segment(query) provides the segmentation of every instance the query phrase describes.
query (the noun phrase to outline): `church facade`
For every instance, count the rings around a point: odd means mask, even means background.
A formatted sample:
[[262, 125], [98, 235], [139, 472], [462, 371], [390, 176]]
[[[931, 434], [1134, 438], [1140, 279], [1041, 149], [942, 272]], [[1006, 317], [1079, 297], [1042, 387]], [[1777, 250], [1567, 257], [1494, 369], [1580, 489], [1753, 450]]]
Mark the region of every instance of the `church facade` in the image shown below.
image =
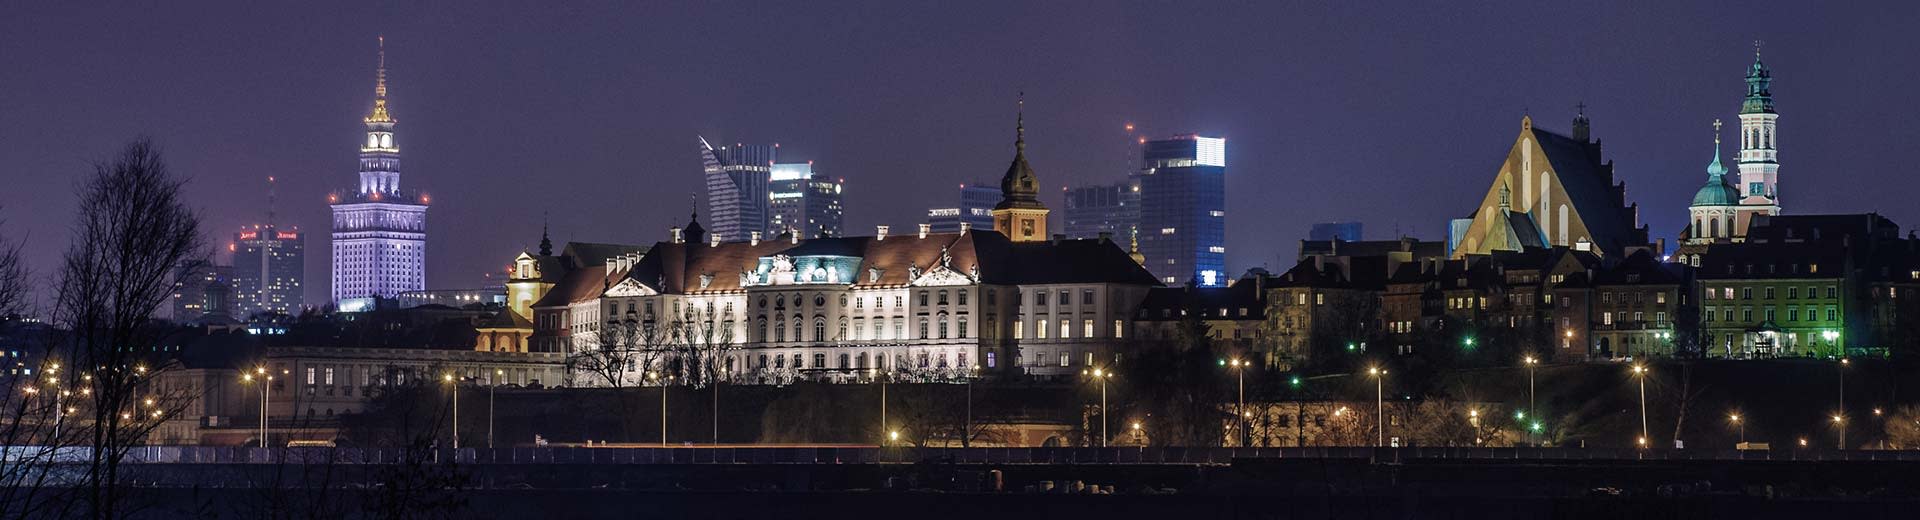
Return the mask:
[[1590, 138], [1590, 122], [1583, 113], [1575, 118], [1571, 137], [1535, 127], [1530, 117], [1523, 117], [1520, 132], [1471, 218], [1456, 220], [1450, 227], [1451, 258], [1458, 259], [1504, 251], [1516, 252], [1532, 248], [1564, 247], [1592, 252], [1603, 257], [1622, 255], [1649, 246], [1648, 229], [1638, 222], [1638, 207], [1625, 202], [1625, 184], [1616, 182], [1611, 161], [1602, 161], [1600, 143]]

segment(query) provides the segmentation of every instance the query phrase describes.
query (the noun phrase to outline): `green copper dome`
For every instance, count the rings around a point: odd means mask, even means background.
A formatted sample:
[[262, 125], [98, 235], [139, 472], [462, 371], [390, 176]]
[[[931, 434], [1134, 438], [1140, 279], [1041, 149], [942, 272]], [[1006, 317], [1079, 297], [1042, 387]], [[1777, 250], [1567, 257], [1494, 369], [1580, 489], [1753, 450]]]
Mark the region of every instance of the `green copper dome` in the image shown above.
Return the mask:
[[[1707, 182], [1697, 191], [1692, 203], [1693, 206], [1729, 206], [1738, 204], [1739, 197], [1737, 189], [1727, 183], [1725, 177], [1727, 170], [1723, 165], [1720, 157], [1719, 142], [1716, 136], [1714, 157], [1706, 169], [1709, 175]], [[1719, 125], [1716, 120], [1716, 130]]]

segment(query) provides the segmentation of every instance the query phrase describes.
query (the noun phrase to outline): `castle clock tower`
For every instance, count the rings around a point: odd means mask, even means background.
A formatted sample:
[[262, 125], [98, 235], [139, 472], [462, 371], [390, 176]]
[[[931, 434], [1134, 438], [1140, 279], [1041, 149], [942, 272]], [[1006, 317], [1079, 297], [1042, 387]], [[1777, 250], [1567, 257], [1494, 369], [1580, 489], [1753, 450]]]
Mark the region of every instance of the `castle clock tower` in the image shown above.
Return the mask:
[[1016, 128], [1016, 156], [1001, 181], [1002, 200], [992, 210], [995, 229], [1015, 242], [1040, 241], [1048, 238], [1047, 219], [1049, 211], [1038, 199], [1039, 183], [1024, 155], [1024, 99], [1020, 100]]

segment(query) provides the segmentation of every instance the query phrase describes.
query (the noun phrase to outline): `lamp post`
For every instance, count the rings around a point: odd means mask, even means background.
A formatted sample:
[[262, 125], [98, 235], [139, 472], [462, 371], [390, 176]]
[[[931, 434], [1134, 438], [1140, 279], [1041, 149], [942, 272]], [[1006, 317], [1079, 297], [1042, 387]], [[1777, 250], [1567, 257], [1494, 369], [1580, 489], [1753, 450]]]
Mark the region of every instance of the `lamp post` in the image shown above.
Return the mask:
[[718, 424], [720, 392], [720, 381], [728, 374], [729, 370], [723, 367], [720, 371], [720, 377], [716, 377], [710, 382], [713, 386], [712, 391], [712, 428], [711, 443], [718, 446]]
[[1376, 405], [1377, 409], [1376, 424], [1376, 447], [1384, 446], [1384, 420], [1383, 379], [1387, 371], [1378, 367], [1369, 368], [1369, 373], [1376, 381]]
[[649, 370], [647, 374], [648, 379], [652, 380], [659, 386], [661, 396], [660, 413], [661, 421], [660, 434], [661, 438], [660, 442], [663, 447], [667, 445], [667, 383], [666, 379], [662, 378], [659, 371]]
[[1111, 376], [1111, 373], [1097, 367], [1089, 372], [1083, 372], [1099, 382], [1101, 391], [1101, 401], [1100, 412], [1102, 424], [1101, 425], [1101, 447], [1107, 447], [1108, 443], [1108, 414], [1106, 384], [1106, 380]]
[[972, 412], [972, 386], [979, 369], [979, 365], [972, 365], [969, 369], [969, 373], [964, 382], [966, 393], [966, 404], [961, 441], [964, 447], [970, 447], [970, 440], [972, 432], [971, 424]]
[[494, 448], [495, 416], [495, 393], [500, 381], [504, 374], [503, 370], [495, 369], [495, 376], [489, 386], [488, 420], [487, 447], [490, 449]]
[[1837, 448], [1841, 450], [1846, 450], [1846, 428], [1844, 416], [1840, 414], [1835, 414], [1830, 418], [1838, 432], [1838, 443]]
[[269, 432], [268, 424], [271, 382], [274, 378], [265, 367], [256, 367], [254, 374], [243, 374], [243, 382], [253, 382], [257, 380], [260, 382], [262, 391], [260, 422], [260, 446], [264, 448], [269, 446], [268, 436]]
[[[1245, 408], [1244, 375], [1244, 370], [1251, 362], [1234, 359], [1226, 363], [1236, 372], [1238, 391], [1238, 395], [1235, 413], [1239, 422], [1239, 431], [1242, 438], [1240, 445], [1245, 447], [1251, 444], [1251, 434], [1248, 427], [1250, 417]], [[1103, 415], [1105, 407], [1103, 403]]]
[[449, 386], [452, 397], [452, 406], [453, 410], [452, 415], [453, 422], [452, 429], [452, 446], [455, 450], [459, 450], [459, 441], [458, 400], [459, 390], [457, 381], [452, 374], [444, 374], [443, 379]]
[[1650, 446], [1649, 432], [1645, 396], [1645, 376], [1649, 370], [1645, 366], [1636, 364], [1632, 369], [1634, 375], [1638, 381], [1639, 387], [1641, 416], [1642, 420], [1642, 433], [1639, 444], [1643, 447]]
[[1741, 414], [1740, 416], [1737, 412], [1729, 415], [1730, 422], [1735, 425], [1738, 431], [1740, 445], [1746, 444], [1745, 431], [1745, 424], [1742, 420]]
[[[1527, 368], [1529, 384], [1529, 405], [1527, 410], [1527, 414], [1534, 417], [1535, 421], [1539, 421], [1536, 408], [1536, 399], [1535, 370], [1539, 360], [1533, 356], [1527, 355], [1523, 360]], [[1535, 438], [1538, 428], [1529, 428], [1529, 442], [1538, 442]]]
[[[881, 377], [885, 372], [880, 371], [879, 366], [872, 370], [872, 376], [875, 382], [879, 384], [880, 388], [880, 432], [887, 432], [889, 437], [897, 438], [897, 432], [890, 430], [888, 426], [887, 395], [887, 381]], [[881, 359], [877, 365], [884, 365], [884, 354]]]

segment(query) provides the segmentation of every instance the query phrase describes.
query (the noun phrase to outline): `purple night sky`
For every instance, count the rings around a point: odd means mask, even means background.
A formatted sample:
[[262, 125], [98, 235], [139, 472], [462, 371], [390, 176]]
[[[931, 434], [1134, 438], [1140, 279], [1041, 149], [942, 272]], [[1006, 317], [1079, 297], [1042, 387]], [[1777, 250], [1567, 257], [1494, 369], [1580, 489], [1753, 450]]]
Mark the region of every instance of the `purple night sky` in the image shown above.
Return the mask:
[[48, 278], [66, 244], [75, 184], [98, 161], [138, 134], [155, 137], [178, 172], [192, 176], [188, 199], [203, 211], [205, 228], [223, 248], [239, 226], [264, 220], [267, 175], [279, 177], [279, 221], [308, 230], [307, 299], [322, 303], [329, 285], [326, 192], [354, 183], [357, 147], [372, 97], [376, 35], [386, 35], [405, 185], [431, 193], [429, 286], [472, 287], [538, 241], [543, 211], [550, 214], [555, 240], [651, 243], [687, 218], [689, 195], [702, 193], [695, 134], [723, 143], [782, 143], [782, 160], [816, 160], [817, 171], [847, 179], [848, 233], [869, 234], [876, 223], [911, 229], [929, 206], [951, 204], [958, 183], [998, 178], [1012, 155], [1014, 94], [1026, 91], [1029, 155], [1059, 219], [1062, 185], [1120, 179], [1134, 149], [1121, 127], [1131, 121], [1151, 137], [1192, 132], [1228, 137], [1230, 271], [1286, 265], [1312, 222], [1360, 219], [1373, 239], [1404, 233], [1441, 240], [1446, 219], [1468, 215], [1529, 111], [1543, 127], [1565, 133], [1576, 102], [1586, 102], [1594, 127], [1656, 237], [1675, 237], [1710, 156], [1712, 119], [1734, 124], [1755, 39], [1764, 40], [1780, 114], [1783, 207], [1787, 213], [1880, 212], [1908, 227], [1920, 226], [1906, 154], [1920, 141], [1920, 125], [1910, 124], [1920, 45], [1910, 34], [1920, 3], [1648, 2], [1618, 9], [1558, 3], [1425, 2], [1390, 8], [1363, 1], [1299, 7], [1280, 2], [877, 2], [867, 3], [615, 3], [589, 8], [536, 3], [417, 3], [188, 6], [159, 1], [90, 8], [63, 1], [9, 6], [0, 18], [0, 233], [27, 241], [31, 266]]

